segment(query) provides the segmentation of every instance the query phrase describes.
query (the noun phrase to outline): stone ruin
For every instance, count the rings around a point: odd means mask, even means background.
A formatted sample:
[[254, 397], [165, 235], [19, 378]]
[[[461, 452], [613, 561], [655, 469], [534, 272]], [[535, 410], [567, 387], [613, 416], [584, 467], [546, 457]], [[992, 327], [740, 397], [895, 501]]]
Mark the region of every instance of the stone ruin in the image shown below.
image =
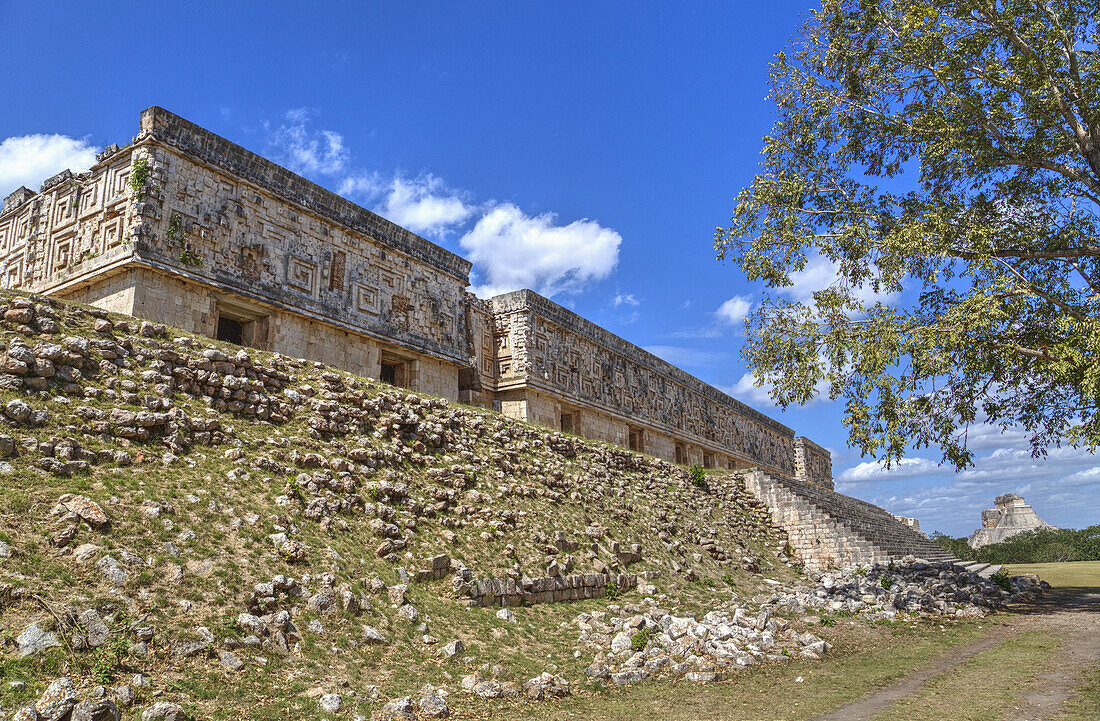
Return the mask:
[[155, 105], [142, 112], [139, 132], [130, 144], [105, 148], [87, 173], [59, 172], [35, 191], [23, 187], [5, 198], [0, 216], [0, 286], [64, 298], [241, 345], [316, 361], [435, 396], [493, 409], [505, 415], [681, 463], [736, 471], [754, 467], [832, 488], [831, 460], [828, 451], [773, 419], [528, 289], [480, 300], [469, 292], [471, 262], [252, 152]]
[[1007, 493], [996, 498], [994, 508], [982, 511], [982, 527], [974, 531], [968, 541], [970, 547], [976, 549], [988, 545], [999, 543], [1023, 532], [1043, 528], [1057, 528], [1042, 520], [1029, 504], [1028, 506], [1022, 497], [1014, 493]]
[[[915, 556], [936, 560], [942, 555], [911, 519], [899, 519], [874, 506], [834, 493], [830, 452], [786, 426], [529, 289], [483, 299], [469, 293], [471, 263], [453, 253], [185, 119], [154, 105], [142, 112], [139, 131], [130, 144], [105, 148], [87, 173], [60, 172], [34, 191], [22, 187], [5, 198], [0, 215], [0, 286], [60, 298], [143, 319], [139, 333], [164, 332], [164, 324], [234, 344], [315, 361], [443, 399], [490, 408], [506, 416], [686, 465], [731, 471], [768, 509], [775, 523], [791, 534], [793, 551], [813, 569]], [[286, 404], [268, 395], [282, 382], [275, 369], [243, 368], [246, 379], [228, 373], [237, 357], [218, 356], [180, 370], [179, 382], [192, 393], [219, 391], [215, 409], [279, 422]], [[632, 584], [635, 578], [553, 576], [516, 587], [470, 583], [472, 603], [586, 598], [603, 594], [605, 583]], [[136, 435], [179, 425], [201, 438], [221, 431], [158, 413], [152, 429], [139, 421]], [[33, 299], [13, 300], [10, 320], [48, 334], [51, 318], [32, 318]], [[31, 390], [48, 382], [37, 366], [22, 380]], [[225, 388], [210, 389], [208, 379], [225, 375]], [[190, 442], [186, 433], [165, 431], [176, 443]], [[58, 375], [80, 364], [59, 363]], [[96, 348], [105, 358], [119, 349]], [[89, 416], [89, 424], [116, 421]]]

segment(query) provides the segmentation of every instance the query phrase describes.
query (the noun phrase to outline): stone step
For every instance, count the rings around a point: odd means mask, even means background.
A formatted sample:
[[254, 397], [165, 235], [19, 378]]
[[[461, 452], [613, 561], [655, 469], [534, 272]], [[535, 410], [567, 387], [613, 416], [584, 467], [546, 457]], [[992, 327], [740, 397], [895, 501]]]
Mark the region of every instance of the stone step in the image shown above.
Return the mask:
[[956, 564], [962, 567], [969, 572], [975, 573], [984, 578], [990, 578], [1001, 570], [1004, 566], [978, 562], [960, 562]]
[[774, 522], [786, 530], [793, 546], [809, 566], [846, 565], [895, 559], [910, 555], [933, 561], [949, 560], [951, 556], [925, 536], [899, 521], [891, 514], [872, 504], [808, 483], [753, 470], [742, 474], [749, 490], [770, 509]]

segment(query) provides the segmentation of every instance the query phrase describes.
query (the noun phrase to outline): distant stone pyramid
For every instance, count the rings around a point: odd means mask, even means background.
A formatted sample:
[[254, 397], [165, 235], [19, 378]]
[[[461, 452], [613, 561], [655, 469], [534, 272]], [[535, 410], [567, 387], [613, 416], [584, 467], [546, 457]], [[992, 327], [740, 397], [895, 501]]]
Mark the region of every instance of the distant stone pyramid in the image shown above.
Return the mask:
[[995, 498], [995, 508], [982, 511], [982, 527], [973, 532], [968, 541], [969, 546], [976, 549], [988, 545], [1002, 542], [1022, 532], [1042, 528], [1057, 528], [1042, 520], [1030, 505], [1026, 504], [1023, 498], [1014, 493], [1008, 493]]

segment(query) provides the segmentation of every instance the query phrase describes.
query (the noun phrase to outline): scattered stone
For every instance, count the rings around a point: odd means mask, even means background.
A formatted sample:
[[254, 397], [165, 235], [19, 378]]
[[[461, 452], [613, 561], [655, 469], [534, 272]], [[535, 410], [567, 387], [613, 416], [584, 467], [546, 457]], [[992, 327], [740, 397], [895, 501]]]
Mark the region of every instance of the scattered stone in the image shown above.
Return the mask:
[[35, 622], [29, 625], [17, 638], [20, 656], [25, 658], [36, 654], [53, 647], [60, 647], [61, 643], [55, 634], [42, 628], [39, 623]]
[[460, 640], [456, 640], [447, 644], [440, 649], [440, 652], [443, 657], [449, 659], [460, 655], [465, 652], [465, 648], [464, 643]]
[[126, 584], [129, 578], [129, 574], [126, 568], [121, 565], [116, 559], [109, 555], [103, 557], [96, 563], [96, 567], [103, 576], [114, 586], [122, 586]]
[[378, 721], [401, 721], [416, 719], [416, 710], [411, 697], [402, 697], [387, 702], [377, 714]]
[[71, 714], [70, 721], [120, 721], [121, 713], [114, 701], [109, 699], [98, 699], [82, 701], [76, 705]]
[[96, 503], [84, 495], [64, 494], [59, 498], [59, 504], [64, 510], [75, 514], [93, 528], [100, 528], [108, 523], [108, 518], [102, 508]]
[[221, 651], [219, 654], [219, 659], [222, 666], [232, 671], [239, 671], [244, 667], [244, 663], [234, 654], [230, 651]]
[[342, 709], [342, 698], [337, 694], [324, 694], [319, 700], [319, 704], [322, 710], [328, 713], [336, 713]]
[[422, 718], [447, 718], [450, 714], [450, 709], [446, 701], [445, 692], [435, 689], [426, 692], [419, 702], [419, 713]]
[[528, 697], [534, 700], [540, 700], [550, 697], [563, 697], [569, 695], [570, 691], [569, 684], [564, 678], [552, 674], [547, 671], [540, 675], [527, 681], [524, 685], [524, 689]]
[[363, 642], [368, 645], [383, 645], [387, 643], [386, 638], [377, 630], [372, 627], [363, 625]]
[[52, 682], [33, 707], [41, 721], [59, 721], [68, 716], [75, 705], [76, 699], [75, 688], [70, 678], [62, 677]]
[[141, 721], [187, 721], [188, 717], [182, 707], [175, 703], [162, 701], [156, 703], [144, 711], [141, 716]]
[[110, 637], [110, 631], [100, 614], [95, 609], [89, 609], [80, 614], [80, 621], [83, 626], [86, 633], [85, 637], [87, 644], [90, 648], [97, 648], [107, 642]]

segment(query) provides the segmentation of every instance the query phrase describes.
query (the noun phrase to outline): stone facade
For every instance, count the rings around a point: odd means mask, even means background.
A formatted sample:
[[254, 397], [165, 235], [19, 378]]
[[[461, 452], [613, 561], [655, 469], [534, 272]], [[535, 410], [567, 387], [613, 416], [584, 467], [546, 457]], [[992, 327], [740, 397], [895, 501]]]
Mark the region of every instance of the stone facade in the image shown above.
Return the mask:
[[1026, 504], [1023, 498], [1012, 492], [996, 497], [994, 508], [982, 511], [982, 527], [973, 532], [968, 541], [969, 546], [976, 549], [988, 545], [1001, 542], [1026, 531], [1044, 528], [1055, 528], [1041, 519], [1030, 505]]
[[527, 289], [492, 298], [496, 354], [496, 397], [500, 410], [508, 415], [684, 463], [698, 464], [711, 468], [739, 469], [757, 466], [788, 476], [799, 475], [831, 488], [831, 462], [828, 452], [781, 424], [591, 322]]
[[6, 198], [0, 218], [0, 281], [6, 287], [64, 297], [244, 345], [311, 359], [448, 399], [495, 408], [507, 415], [651, 454], [678, 463], [733, 469], [754, 467], [832, 487], [830, 454], [785, 426], [530, 290], [482, 300], [468, 293], [470, 262], [235, 144], [156, 106], [141, 113], [140, 131], [129, 146], [105, 149], [87, 174], [61, 173], [45, 182], [38, 193], [22, 188]]

